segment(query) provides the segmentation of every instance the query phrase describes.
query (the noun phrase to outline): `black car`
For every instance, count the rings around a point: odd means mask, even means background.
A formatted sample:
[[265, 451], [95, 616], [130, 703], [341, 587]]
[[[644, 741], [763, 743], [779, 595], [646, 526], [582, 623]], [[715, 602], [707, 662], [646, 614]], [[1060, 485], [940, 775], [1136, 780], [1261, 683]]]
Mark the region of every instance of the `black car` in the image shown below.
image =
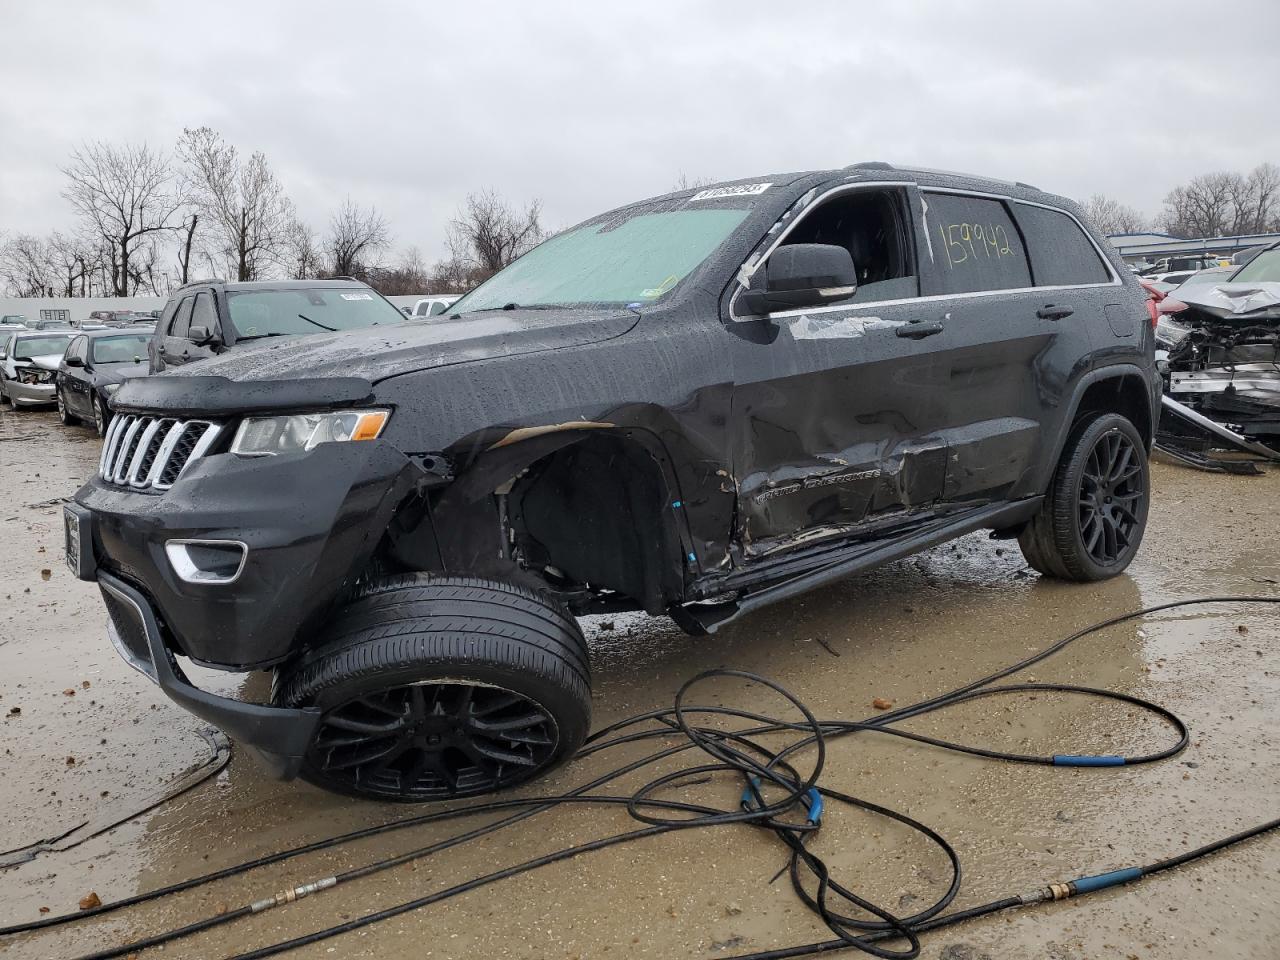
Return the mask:
[[[436, 321], [263, 343], [120, 388], [98, 473], [66, 508], [68, 559], [80, 577], [99, 581], [116, 649], [176, 701], [258, 752], [275, 772], [353, 794], [402, 800], [444, 799], [509, 787], [574, 754], [589, 729], [591, 666], [576, 616], [625, 609], [668, 615], [690, 633], [707, 633], [760, 607], [978, 529], [1018, 540], [1030, 565], [1048, 577], [1087, 582], [1120, 574], [1138, 551], [1148, 511], [1148, 456], [1159, 395], [1150, 318], [1137, 280], [1070, 201], [1021, 184], [876, 164], [768, 177], [679, 192], [612, 211], [554, 236], [460, 300]], [[176, 656], [227, 671], [274, 670], [271, 704], [215, 697], [186, 680]]]
[[220, 280], [199, 281], [185, 285], [172, 295], [155, 324], [153, 342], [149, 351], [149, 363], [153, 373], [209, 358], [265, 338], [301, 336], [401, 323], [406, 319], [400, 310], [366, 284], [349, 278], [329, 280], [228, 282]]
[[152, 333], [144, 329], [105, 329], [85, 332], [70, 341], [58, 369], [56, 380], [56, 399], [60, 421], [67, 426], [84, 421], [93, 424], [100, 436], [104, 436], [111, 416], [109, 400], [125, 379], [148, 376], [147, 352]]

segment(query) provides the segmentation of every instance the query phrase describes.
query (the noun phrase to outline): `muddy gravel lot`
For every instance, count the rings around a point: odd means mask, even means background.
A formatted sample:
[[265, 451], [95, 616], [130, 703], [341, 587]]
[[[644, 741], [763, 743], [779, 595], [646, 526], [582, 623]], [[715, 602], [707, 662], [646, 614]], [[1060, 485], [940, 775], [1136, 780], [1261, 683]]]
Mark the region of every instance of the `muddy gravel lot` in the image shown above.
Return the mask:
[[[774, 677], [825, 718], [866, 718], [876, 697], [908, 704], [1015, 661], [1086, 624], [1129, 610], [1202, 594], [1280, 594], [1280, 470], [1258, 477], [1215, 476], [1157, 463], [1154, 506], [1145, 546], [1127, 576], [1089, 587], [1043, 581], [1025, 567], [1015, 545], [973, 536], [750, 617], [711, 638], [687, 638], [664, 619], [592, 618], [586, 626], [593, 653], [596, 725], [669, 704], [681, 681], [706, 668], [728, 665]], [[890, 738], [852, 737], [831, 747], [823, 783], [926, 821], [954, 844], [965, 868], [958, 908], [1062, 880], [1170, 856], [1280, 814], [1280, 617], [1268, 608], [1216, 605], [1157, 614], [1092, 635], [1016, 678], [1106, 687], [1159, 701], [1187, 720], [1193, 744], [1174, 760], [1136, 768], [1070, 769], [994, 763]], [[106, 640], [97, 588], [75, 580], [63, 565], [60, 506], [96, 467], [98, 441], [85, 429], [61, 427], [52, 413], [0, 414], [0, 850], [10, 850], [145, 807], [177, 777], [211, 757], [209, 732], [119, 659]], [[829, 937], [784, 881], [768, 882], [785, 860], [775, 837], [733, 826], [671, 834], [588, 854], [295, 951], [295, 957], [719, 958]], [[98, 836], [0, 871], [0, 925], [71, 912], [89, 894], [112, 901], [274, 851], [408, 815], [407, 808], [336, 798], [299, 783], [274, 783], [233, 746], [231, 761], [216, 776]], [[946, 959], [1280, 957], [1280, 837], [1272, 834], [1172, 873], [1075, 901], [1006, 913], [939, 932], [927, 938], [921, 956]], [[635, 827], [622, 811], [567, 806], [480, 840], [168, 946], [164, 956], [223, 957], [365, 915], [552, 850]], [[381, 835], [221, 881], [154, 904], [0, 942], [8, 958], [69, 957], [119, 945], [441, 837], [456, 829], [429, 825]], [[1168, 729], [1119, 705], [1076, 697], [1020, 695], [974, 702], [909, 723], [910, 729], [987, 747], [1033, 753], [1135, 753], [1168, 742]], [[845, 885], [904, 914], [941, 895], [947, 874], [941, 855], [905, 829], [863, 813], [831, 807], [813, 846]], [[571, 763], [522, 794], [560, 793], [620, 761], [626, 753]], [[247, 698], [266, 696], [264, 680], [199, 672], [202, 685]], [[727, 704], [758, 707], [760, 694], [726, 682], [705, 694]], [[703, 800], [730, 806], [738, 788], [722, 781], [688, 789]]]

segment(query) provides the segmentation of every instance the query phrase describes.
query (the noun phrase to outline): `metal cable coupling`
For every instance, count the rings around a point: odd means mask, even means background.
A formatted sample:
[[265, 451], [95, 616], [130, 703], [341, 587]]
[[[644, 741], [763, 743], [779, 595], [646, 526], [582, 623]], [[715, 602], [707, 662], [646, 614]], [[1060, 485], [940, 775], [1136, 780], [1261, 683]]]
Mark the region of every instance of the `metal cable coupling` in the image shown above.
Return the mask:
[[1068, 898], [1073, 894], [1070, 885], [1066, 883], [1050, 883], [1048, 890], [1053, 900], [1063, 900]]
[[294, 902], [312, 893], [335, 886], [338, 878], [332, 876], [311, 883], [288, 889], [273, 896], [252, 903], [250, 909], [252, 913], [259, 913], [274, 907]]

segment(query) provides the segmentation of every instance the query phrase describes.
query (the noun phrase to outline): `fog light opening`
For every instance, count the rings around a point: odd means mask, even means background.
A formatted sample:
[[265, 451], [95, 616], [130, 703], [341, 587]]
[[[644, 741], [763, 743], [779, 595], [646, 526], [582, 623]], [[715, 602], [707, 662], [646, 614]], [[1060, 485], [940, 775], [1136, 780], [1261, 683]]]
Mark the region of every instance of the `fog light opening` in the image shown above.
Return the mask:
[[168, 541], [165, 546], [166, 555], [176, 575], [185, 582], [196, 584], [233, 584], [241, 575], [247, 561], [248, 547], [244, 542], [227, 540], [181, 539]]

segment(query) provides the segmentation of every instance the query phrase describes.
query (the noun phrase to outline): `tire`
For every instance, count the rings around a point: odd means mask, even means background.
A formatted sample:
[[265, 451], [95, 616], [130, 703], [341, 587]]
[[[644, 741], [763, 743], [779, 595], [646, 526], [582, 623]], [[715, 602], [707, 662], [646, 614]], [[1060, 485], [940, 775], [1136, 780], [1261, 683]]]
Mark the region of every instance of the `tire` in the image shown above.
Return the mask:
[[323, 716], [302, 768], [301, 778], [328, 790], [371, 799], [417, 802], [472, 796], [505, 789], [535, 777], [575, 754], [590, 728], [590, 670], [585, 642], [574, 617], [547, 597], [522, 586], [488, 579], [410, 574], [383, 579], [365, 588], [340, 612], [319, 645], [277, 671], [272, 698], [278, 705], [320, 707]]
[[1104, 413], [1074, 426], [1040, 509], [1019, 536], [1019, 544], [1028, 564], [1045, 576], [1080, 582], [1096, 581], [1116, 576], [1127, 568], [1141, 544], [1146, 525], [1150, 494], [1150, 477], [1146, 444], [1132, 423], [1120, 414]]
[[95, 392], [92, 398], [92, 407], [95, 431], [100, 438], [105, 437], [111, 418], [109, 410], [104, 409], [101, 401]]
[[78, 423], [78, 419], [69, 413], [62, 390], [59, 388], [55, 390], [58, 417], [60, 422], [65, 426], [72, 426]]

